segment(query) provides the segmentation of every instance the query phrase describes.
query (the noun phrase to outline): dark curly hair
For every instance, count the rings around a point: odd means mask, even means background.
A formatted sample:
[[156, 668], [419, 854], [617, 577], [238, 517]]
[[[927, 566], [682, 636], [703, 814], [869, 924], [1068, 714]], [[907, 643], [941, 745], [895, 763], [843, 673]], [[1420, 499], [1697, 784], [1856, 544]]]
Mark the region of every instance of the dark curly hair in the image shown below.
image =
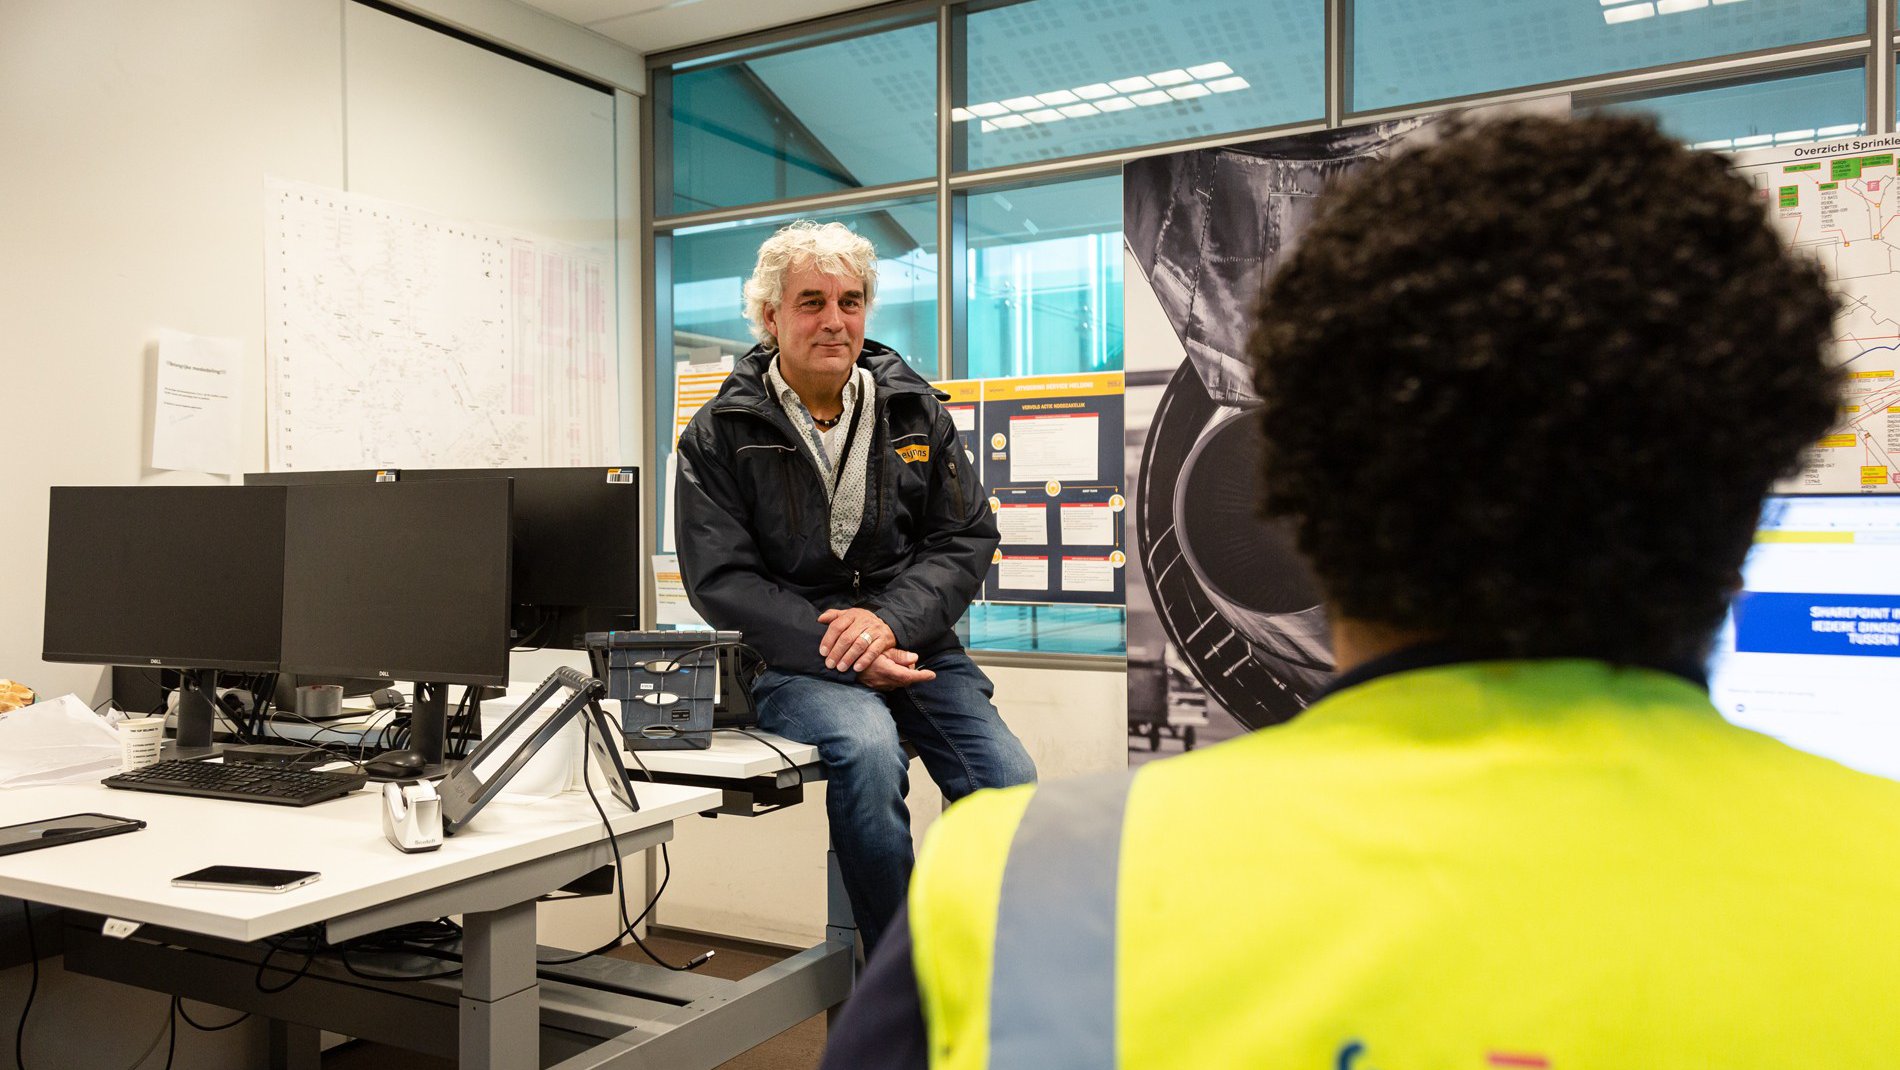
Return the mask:
[[1250, 346], [1264, 408], [1264, 515], [1289, 519], [1339, 615], [1433, 633], [1506, 657], [1584, 656], [1640, 665], [1700, 657], [1726, 609], [1768, 489], [1836, 419], [1841, 373], [1825, 356], [1835, 304], [1817, 264], [1784, 249], [1754, 189], [1715, 155], [1687, 150], [1641, 118], [1519, 118], [1478, 126], [1455, 123], [1442, 141], [1369, 167], [1327, 195], [1315, 224], [1262, 294]]

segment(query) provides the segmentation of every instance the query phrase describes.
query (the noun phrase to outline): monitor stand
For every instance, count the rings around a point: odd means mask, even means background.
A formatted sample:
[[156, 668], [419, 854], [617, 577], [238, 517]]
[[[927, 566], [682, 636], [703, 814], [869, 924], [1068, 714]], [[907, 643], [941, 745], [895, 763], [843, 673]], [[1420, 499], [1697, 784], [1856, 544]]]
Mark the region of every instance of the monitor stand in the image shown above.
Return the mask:
[[218, 672], [214, 669], [194, 669], [183, 672], [176, 710], [175, 739], [165, 757], [190, 760], [215, 755], [220, 750], [212, 743], [215, 718]]
[[416, 682], [410, 709], [409, 752], [422, 758], [423, 767], [405, 775], [405, 779], [421, 779], [438, 777], [446, 773], [447, 697], [448, 684]]

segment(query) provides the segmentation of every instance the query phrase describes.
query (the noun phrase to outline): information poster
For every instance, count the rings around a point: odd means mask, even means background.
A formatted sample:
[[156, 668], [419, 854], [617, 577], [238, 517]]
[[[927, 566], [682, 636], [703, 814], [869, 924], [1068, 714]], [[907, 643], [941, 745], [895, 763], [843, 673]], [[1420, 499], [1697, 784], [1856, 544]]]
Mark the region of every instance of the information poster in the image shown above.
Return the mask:
[[1900, 348], [1896, 347], [1895, 317], [1900, 315], [1900, 264], [1885, 233], [1900, 213], [1900, 136], [1884, 135], [1769, 148], [1735, 154], [1733, 171], [1752, 182], [1787, 244], [1814, 257], [1826, 270], [1829, 287], [1839, 302], [1831, 356], [1844, 368], [1843, 400], [1836, 424], [1808, 450], [1800, 467], [1778, 488], [1784, 493], [1892, 493], [1900, 490]]
[[970, 408], [970, 417], [957, 416], [966, 447], [973, 447], [1002, 536], [982, 595], [987, 601], [1002, 602], [1122, 605], [1125, 599], [1124, 378], [1116, 372], [984, 380], [979, 383], [939, 384], [956, 399], [947, 404], [956, 416], [959, 406]]
[[979, 473], [983, 470], [980, 463], [981, 435], [980, 429], [983, 380], [952, 380], [934, 383], [935, 388], [951, 396], [943, 404], [954, 420], [963, 454], [969, 471]]

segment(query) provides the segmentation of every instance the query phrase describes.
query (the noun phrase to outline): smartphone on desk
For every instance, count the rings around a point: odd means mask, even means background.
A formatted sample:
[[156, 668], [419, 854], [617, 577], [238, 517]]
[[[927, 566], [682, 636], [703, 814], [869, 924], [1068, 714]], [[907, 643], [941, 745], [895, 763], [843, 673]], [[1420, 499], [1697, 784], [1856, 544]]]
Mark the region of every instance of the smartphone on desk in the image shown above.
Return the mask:
[[81, 813], [0, 827], [0, 856], [65, 843], [134, 831], [145, 827], [145, 821], [95, 813]]
[[207, 867], [173, 878], [171, 884], [177, 887], [183, 887], [266, 892], [282, 892], [315, 882], [321, 875], [316, 871], [221, 865]]

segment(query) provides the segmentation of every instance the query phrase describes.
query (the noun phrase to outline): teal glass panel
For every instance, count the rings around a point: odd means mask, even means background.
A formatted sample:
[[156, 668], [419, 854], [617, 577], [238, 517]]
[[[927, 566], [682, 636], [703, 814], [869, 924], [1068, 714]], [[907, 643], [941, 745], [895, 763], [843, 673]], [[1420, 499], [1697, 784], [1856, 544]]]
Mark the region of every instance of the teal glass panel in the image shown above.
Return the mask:
[[1123, 0], [1031, 0], [967, 14], [967, 89], [951, 116], [967, 147], [967, 167], [977, 169], [1227, 133], [1321, 118], [1324, 112], [1324, 4], [1317, 0], [1170, 0], [1164, 3]]
[[660, 201], [660, 214], [678, 214], [821, 194], [928, 177], [934, 172], [936, 156], [936, 32], [934, 23], [926, 23], [667, 75], [671, 102], [658, 133], [671, 151], [671, 196]]
[[[960, 331], [966, 342], [958, 377], [989, 378], [1120, 370], [1123, 360], [1123, 303], [1122, 182], [1119, 173], [968, 195], [965, 205], [967, 243], [966, 320]], [[1126, 612], [1122, 606], [1036, 605], [978, 602], [958, 626], [967, 646], [980, 650], [1121, 656], [1126, 652]]]
[[1699, 148], [1721, 151], [1738, 151], [1767, 146], [1852, 136], [1865, 132], [1866, 92], [1864, 64], [1844, 69], [1800, 74], [1711, 88], [1655, 94], [1602, 105], [1603, 110], [1647, 113], [1656, 117], [1661, 128], [1676, 138]]
[[1122, 365], [1122, 196], [1120, 175], [970, 195], [966, 203], [967, 234], [966, 366], [957, 369], [959, 376], [976, 378], [1118, 370]]
[[1354, 0], [1350, 28], [1350, 109], [1362, 113], [1412, 104], [1855, 35], [1866, 31], [1868, 4], [1860, 0], [1426, 0]]
[[974, 604], [958, 626], [958, 633], [967, 648], [974, 650], [1083, 655], [1126, 656], [1126, 610], [1121, 607], [1058, 605], [1029, 605], [979, 602]]

